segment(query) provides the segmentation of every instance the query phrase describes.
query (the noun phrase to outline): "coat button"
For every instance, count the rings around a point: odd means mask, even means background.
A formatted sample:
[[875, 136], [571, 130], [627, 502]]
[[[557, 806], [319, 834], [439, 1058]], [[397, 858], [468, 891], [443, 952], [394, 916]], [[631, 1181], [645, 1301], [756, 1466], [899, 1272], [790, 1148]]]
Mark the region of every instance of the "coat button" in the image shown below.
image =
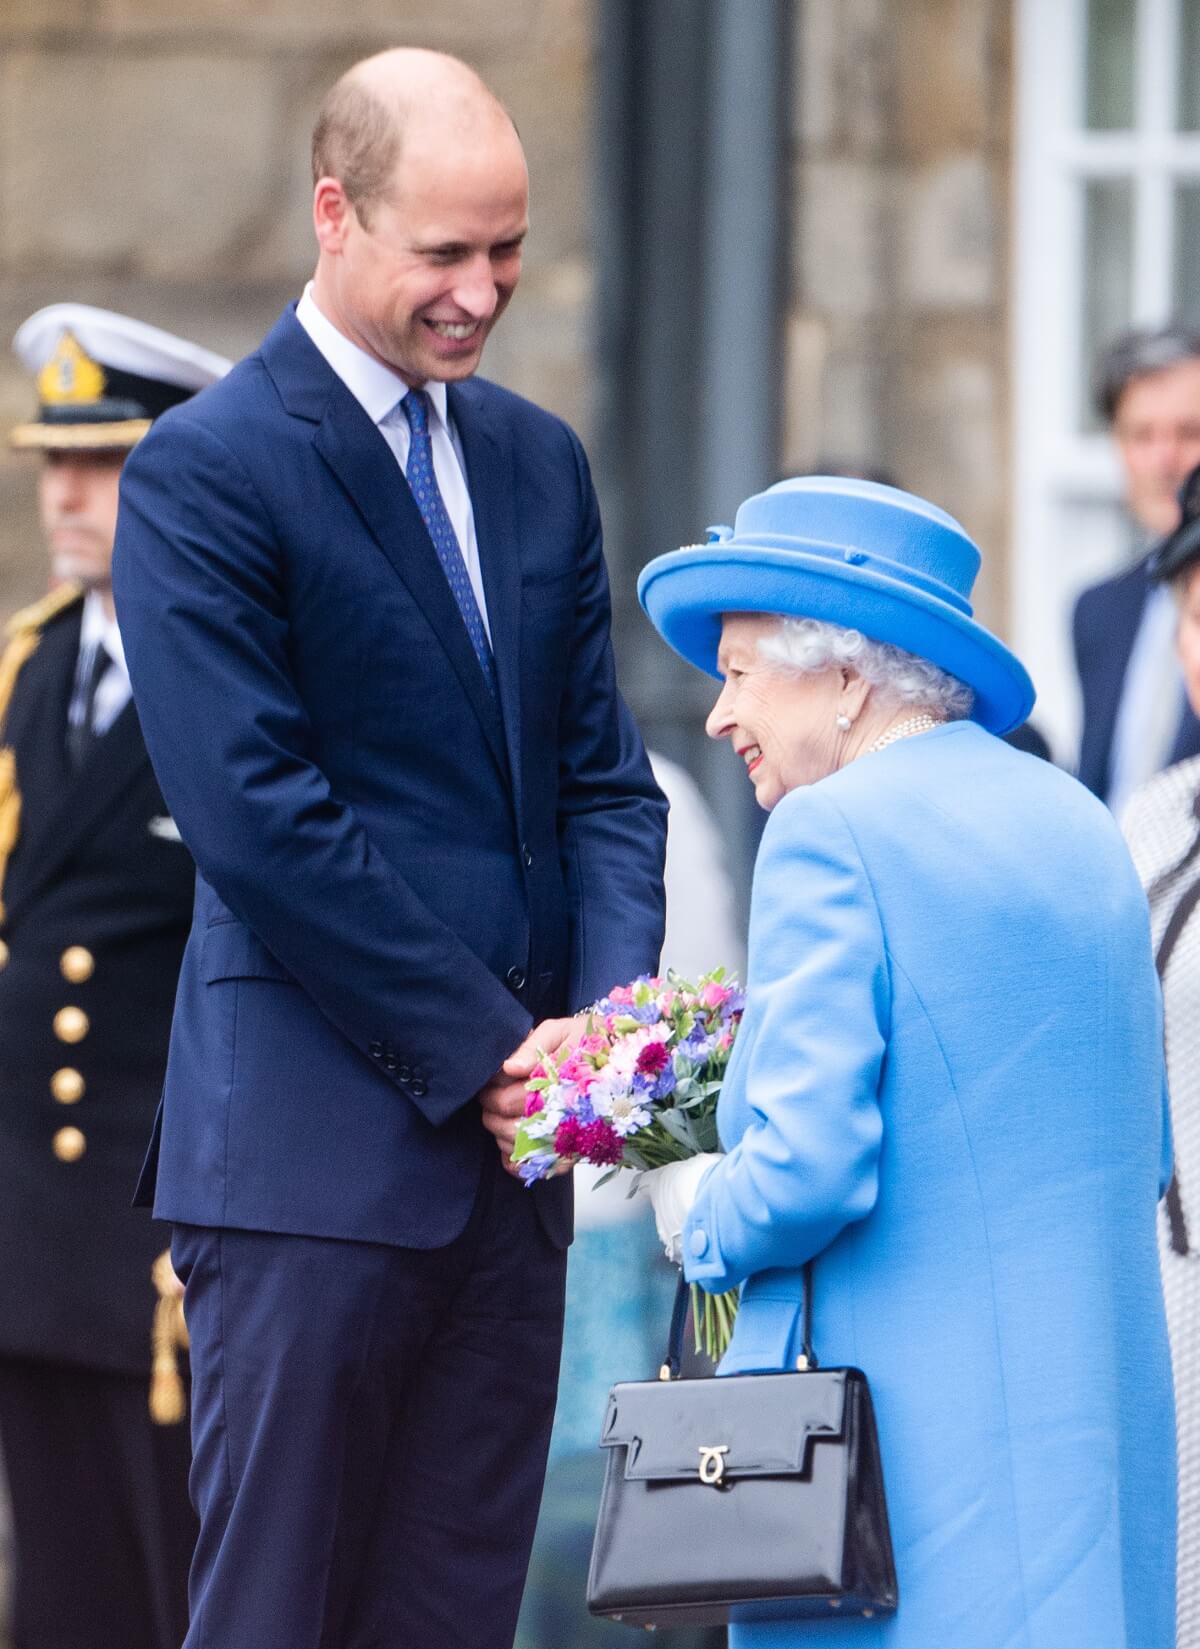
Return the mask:
[[705, 1231], [697, 1226], [692, 1232], [689, 1239], [689, 1246], [692, 1254], [697, 1257], [701, 1257], [707, 1252], [709, 1245], [709, 1240]]
[[60, 961], [60, 970], [64, 978], [70, 983], [82, 983], [90, 979], [95, 970], [95, 961], [91, 952], [83, 946], [71, 946], [63, 952]]
[[397, 1068], [397, 1072], [399, 1079], [402, 1083], [407, 1083], [410, 1079], [413, 1073], [411, 1067], [405, 1063], [400, 1063]]
[[526, 974], [519, 968], [515, 966], [510, 968], [505, 976], [507, 985], [514, 991], [519, 991], [523, 989], [526, 983]]
[[85, 1152], [87, 1144], [84, 1134], [76, 1127], [68, 1126], [60, 1129], [53, 1135], [52, 1148], [55, 1155], [63, 1163], [73, 1163], [79, 1160]]
[[368, 1050], [369, 1056], [377, 1060], [382, 1058], [384, 1050], [381, 1042], [376, 1040], [369, 1043]]
[[410, 1087], [410, 1091], [414, 1098], [420, 1099], [426, 1095], [428, 1091], [426, 1082], [418, 1078], [412, 1081]]
[[382, 1063], [385, 1070], [389, 1073], [396, 1073], [398, 1069], [398, 1062], [393, 1054], [389, 1053], [384, 1056]]
[[89, 1034], [90, 1022], [86, 1013], [76, 1006], [65, 1006], [55, 1014], [53, 1022], [54, 1034], [63, 1043], [73, 1044], [81, 1041]]
[[82, 1098], [85, 1091], [85, 1082], [80, 1072], [72, 1068], [65, 1067], [55, 1071], [50, 1080], [50, 1086], [53, 1097], [58, 1103], [65, 1105], [75, 1104]]

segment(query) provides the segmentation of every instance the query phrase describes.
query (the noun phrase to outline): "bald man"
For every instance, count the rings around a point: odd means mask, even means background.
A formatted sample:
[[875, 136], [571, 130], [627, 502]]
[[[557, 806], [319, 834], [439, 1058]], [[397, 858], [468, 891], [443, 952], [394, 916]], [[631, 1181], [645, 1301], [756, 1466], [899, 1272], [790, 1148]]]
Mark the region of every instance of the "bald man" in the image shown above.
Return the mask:
[[169, 1222], [192, 1341], [194, 1494], [200, 1515], [188, 1649], [509, 1649], [532, 1538], [555, 1395], [571, 1196], [567, 1180], [526, 1190], [508, 1155], [535, 1055], [577, 1033], [578, 1011], [613, 985], [655, 966], [661, 939], [665, 807], [614, 679], [597, 505], [579, 440], [559, 419], [474, 376], [487, 336], [516, 289], [528, 219], [525, 157], [510, 117], [463, 63], [406, 49], [358, 64], [329, 93], [313, 134], [316, 274], [298, 303], [220, 386], [159, 421], [124, 470], [114, 584], [134, 693], [162, 790], [199, 870], [194, 925], [182, 969], [166, 1088], [141, 1192]]

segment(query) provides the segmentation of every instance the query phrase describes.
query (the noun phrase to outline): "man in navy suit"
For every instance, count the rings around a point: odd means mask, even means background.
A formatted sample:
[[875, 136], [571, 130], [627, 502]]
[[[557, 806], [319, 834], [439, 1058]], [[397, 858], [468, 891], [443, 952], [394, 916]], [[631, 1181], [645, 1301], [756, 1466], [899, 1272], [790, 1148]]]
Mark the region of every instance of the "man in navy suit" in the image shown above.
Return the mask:
[[1200, 752], [1200, 724], [1187, 703], [1174, 646], [1175, 608], [1169, 590], [1151, 585], [1145, 574], [1145, 553], [1179, 524], [1178, 490], [1200, 457], [1200, 334], [1173, 326], [1159, 330], [1131, 332], [1115, 341], [1102, 360], [1097, 385], [1097, 407], [1113, 432], [1124, 473], [1126, 504], [1144, 551], [1134, 565], [1082, 593], [1075, 609], [1072, 634], [1084, 713], [1077, 776], [1119, 813], [1135, 787], [1168, 764]]
[[402, 49], [359, 63], [328, 94], [314, 133], [316, 273], [300, 302], [219, 388], [159, 423], [124, 472], [115, 588], [139, 712], [165, 797], [199, 868], [195, 918], [182, 970], [164, 1098], [146, 1175], [157, 1215], [171, 1221], [192, 1341], [194, 1493], [201, 1519], [186, 1649], [508, 1649], [534, 1526], [554, 1401], [570, 1213], [568, 1180], [528, 1191], [512, 1172], [508, 1150], [536, 1049], [559, 1046], [581, 1022], [570, 1017], [613, 984], [655, 966], [661, 939], [665, 806], [614, 680], [597, 505], [578, 438], [555, 417], [471, 374], [518, 280], [528, 210], [525, 162], [511, 119], [466, 65], [437, 54]]

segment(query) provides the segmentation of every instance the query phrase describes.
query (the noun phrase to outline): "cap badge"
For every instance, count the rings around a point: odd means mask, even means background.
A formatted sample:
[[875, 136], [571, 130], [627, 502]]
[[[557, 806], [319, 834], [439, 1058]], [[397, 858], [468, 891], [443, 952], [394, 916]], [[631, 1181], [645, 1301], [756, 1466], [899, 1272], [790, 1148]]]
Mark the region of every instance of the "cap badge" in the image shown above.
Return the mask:
[[94, 403], [102, 398], [106, 385], [106, 377], [102, 368], [88, 356], [72, 333], [68, 330], [63, 332], [53, 353], [38, 375], [37, 382], [39, 396], [43, 405], [65, 405]]

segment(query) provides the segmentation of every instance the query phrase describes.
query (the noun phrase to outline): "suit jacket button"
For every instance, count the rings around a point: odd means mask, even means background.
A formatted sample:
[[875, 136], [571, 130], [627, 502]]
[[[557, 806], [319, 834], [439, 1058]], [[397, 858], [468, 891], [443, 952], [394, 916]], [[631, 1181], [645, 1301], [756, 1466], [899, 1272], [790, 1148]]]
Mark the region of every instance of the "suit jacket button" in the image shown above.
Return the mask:
[[54, 1072], [50, 1081], [52, 1095], [56, 1102], [65, 1105], [75, 1104], [82, 1098], [85, 1091], [85, 1082], [80, 1072], [72, 1068], [64, 1067]]
[[692, 1232], [689, 1239], [689, 1246], [692, 1254], [697, 1258], [701, 1257], [707, 1252], [709, 1245], [709, 1240], [705, 1231], [697, 1226]]
[[53, 1135], [52, 1148], [55, 1155], [63, 1163], [73, 1163], [79, 1160], [85, 1152], [87, 1144], [85, 1136], [78, 1128], [68, 1126], [60, 1129]]
[[65, 950], [60, 959], [60, 970], [64, 978], [71, 983], [82, 983], [90, 979], [95, 970], [95, 961], [91, 952], [83, 946], [75, 945]]
[[371, 1041], [368, 1046], [368, 1054], [374, 1059], [382, 1059], [384, 1050], [381, 1041]]
[[55, 1014], [53, 1022], [54, 1034], [62, 1042], [72, 1044], [82, 1041], [86, 1036], [90, 1028], [90, 1022], [87, 1015], [78, 1007], [69, 1005], [62, 1008]]
[[410, 1089], [411, 1093], [415, 1098], [419, 1099], [425, 1096], [428, 1092], [427, 1085], [423, 1080], [416, 1079], [411, 1082]]
[[523, 989], [526, 983], [526, 974], [519, 968], [515, 966], [509, 969], [506, 975], [506, 984], [514, 991], [519, 991]]

